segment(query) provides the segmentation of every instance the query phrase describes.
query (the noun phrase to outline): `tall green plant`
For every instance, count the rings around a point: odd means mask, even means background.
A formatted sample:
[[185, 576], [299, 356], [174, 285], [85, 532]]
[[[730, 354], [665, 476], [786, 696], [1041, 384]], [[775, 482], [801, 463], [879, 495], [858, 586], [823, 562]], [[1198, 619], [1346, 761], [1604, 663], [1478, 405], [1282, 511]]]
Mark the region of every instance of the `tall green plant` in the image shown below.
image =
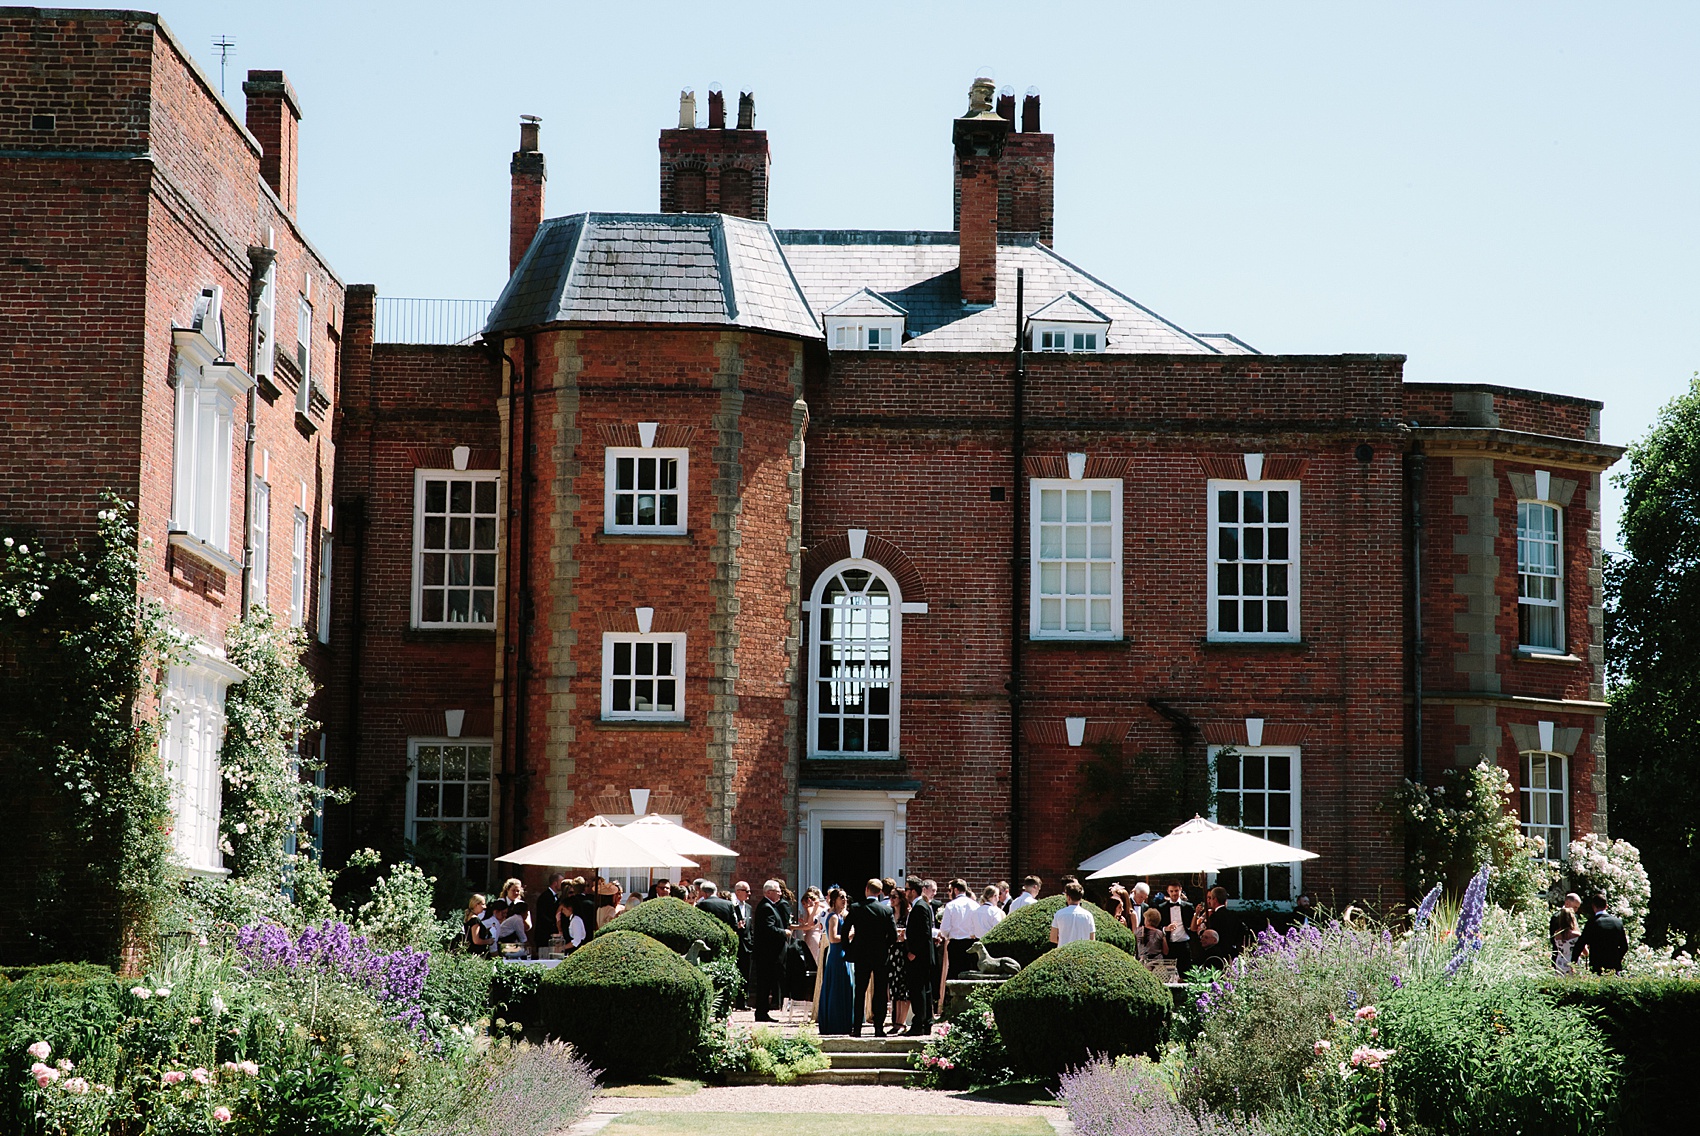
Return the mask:
[[88, 959], [117, 963], [127, 946], [145, 942], [168, 891], [171, 796], [159, 754], [159, 698], [167, 669], [180, 652], [163, 606], [142, 596], [141, 548], [130, 505], [108, 496], [97, 514], [95, 535], [55, 555], [14, 534], [0, 539], [0, 678], [7, 694], [0, 702], [0, 774], [15, 800], [30, 805], [13, 812], [12, 847], [16, 853], [0, 886], [0, 947], [15, 958]]
[[307, 717], [307, 706], [316, 689], [301, 659], [307, 643], [302, 628], [280, 624], [270, 611], [258, 607], [226, 632], [227, 659], [250, 676], [227, 691], [225, 705], [227, 732], [220, 761], [224, 785], [221, 826], [234, 876], [268, 889], [281, 890], [293, 865], [289, 838], [300, 836], [304, 820], [322, 809], [326, 799], [347, 801], [348, 793], [320, 788], [310, 776], [323, 766], [299, 751], [299, 739], [319, 725]]

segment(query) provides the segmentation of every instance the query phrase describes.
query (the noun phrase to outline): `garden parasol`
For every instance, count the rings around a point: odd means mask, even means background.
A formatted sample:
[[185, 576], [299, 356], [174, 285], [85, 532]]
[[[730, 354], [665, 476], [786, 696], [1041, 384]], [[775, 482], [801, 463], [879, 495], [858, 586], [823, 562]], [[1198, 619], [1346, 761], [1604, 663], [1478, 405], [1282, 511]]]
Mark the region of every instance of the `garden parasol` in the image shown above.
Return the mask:
[[1165, 836], [1092, 873], [1088, 878], [1101, 879], [1131, 876], [1173, 875], [1218, 871], [1240, 867], [1297, 862], [1317, 858], [1317, 854], [1248, 834], [1195, 816]]
[[635, 868], [696, 868], [697, 864], [681, 855], [633, 839], [620, 827], [599, 816], [594, 816], [582, 825], [496, 858], [504, 863], [597, 869], [608, 867]]

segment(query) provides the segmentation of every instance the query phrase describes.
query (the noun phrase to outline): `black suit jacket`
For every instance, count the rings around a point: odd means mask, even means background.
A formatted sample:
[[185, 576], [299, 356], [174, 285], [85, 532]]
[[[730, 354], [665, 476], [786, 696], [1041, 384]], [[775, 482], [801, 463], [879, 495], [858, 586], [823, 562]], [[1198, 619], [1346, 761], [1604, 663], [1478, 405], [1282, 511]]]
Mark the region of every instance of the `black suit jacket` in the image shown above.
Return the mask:
[[755, 906], [752, 915], [752, 949], [758, 959], [774, 960], [783, 955], [788, 938], [788, 921], [782, 904], [769, 900], [764, 896]]
[[737, 906], [731, 901], [717, 895], [700, 900], [697, 905], [698, 909], [721, 921], [736, 932], [742, 931]]
[[938, 963], [933, 936], [935, 925], [933, 909], [924, 901], [917, 901], [912, 905], [906, 922], [904, 946], [906, 957], [912, 955], [911, 963], [932, 967]]
[[1588, 948], [1589, 965], [1593, 971], [1620, 970], [1628, 951], [1628, 942], [1625, 929], [1620, 918], [1608, 912], [1601, 912], [1591, 917], [1573, 946], [1573, 957], [1579, 958], [1584, 947]]
[[849, 906], [846, 915], [846, 923], [850, 936], [847, 952], [849, 959], [860, 968], [863, 964], [883, 966], [889, 955], [890, 946], [896, 939], [895, 918], [890, 906], [877, 899], [864, 899]]

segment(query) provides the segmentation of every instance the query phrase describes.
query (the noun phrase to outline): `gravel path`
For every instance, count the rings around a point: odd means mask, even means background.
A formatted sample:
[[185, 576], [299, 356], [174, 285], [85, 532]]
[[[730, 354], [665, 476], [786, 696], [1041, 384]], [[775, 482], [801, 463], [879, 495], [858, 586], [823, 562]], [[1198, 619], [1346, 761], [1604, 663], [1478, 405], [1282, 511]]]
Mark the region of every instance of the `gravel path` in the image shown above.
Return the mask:
[[1059, 1108], [981, 1101], [946, 1092], [912, 1090], [897, 1086], [855, 1085], [757, 1085], [732, 1087], [706, 1087], [690, 1095], [646, 1098], [598, 1097], [593, 1109], [598, 1114], [646, 1111], [691, 1112], [806, 1113], [822, 1116], [838, 1114], [911, 1114], [992, 1116], [1063, 1115]]

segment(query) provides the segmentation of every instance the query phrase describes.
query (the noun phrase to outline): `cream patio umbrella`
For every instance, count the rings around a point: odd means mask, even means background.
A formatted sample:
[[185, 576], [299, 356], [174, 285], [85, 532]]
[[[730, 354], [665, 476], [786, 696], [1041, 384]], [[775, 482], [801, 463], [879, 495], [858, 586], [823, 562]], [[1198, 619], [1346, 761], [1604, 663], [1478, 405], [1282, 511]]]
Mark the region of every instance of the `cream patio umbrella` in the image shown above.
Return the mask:
[[659, 815], [648, 815], [622, 826], [621, 831], [634, 840], [647, 847], [683, 856], [737, 857], [739, 853], [731, 849]]
[[613, 824], [600, 815], [574, 828], [501, 856], [496, 860], [514, 864], [586, 868], [595, 870], [607, 867], [632, 868], [696, 868], [697, 864], [684, 856], [632, 839], [622, 827]]
[[1157, 832], [1146, 832], [1128, 838], [1085, 859], [1077, 866], [1077, 870], [1091, 872], [1115, 863], [1134, 852], [1161, 839]]
[[1219, 871], [1239, 867], [1296, 862], [1318, 858], [1317, 854], [1254, 836], [1195, 816], [1165, 836], [1092, 873], [1088, 879], [1103, 879], [1130, 876], [1175, 875]]

